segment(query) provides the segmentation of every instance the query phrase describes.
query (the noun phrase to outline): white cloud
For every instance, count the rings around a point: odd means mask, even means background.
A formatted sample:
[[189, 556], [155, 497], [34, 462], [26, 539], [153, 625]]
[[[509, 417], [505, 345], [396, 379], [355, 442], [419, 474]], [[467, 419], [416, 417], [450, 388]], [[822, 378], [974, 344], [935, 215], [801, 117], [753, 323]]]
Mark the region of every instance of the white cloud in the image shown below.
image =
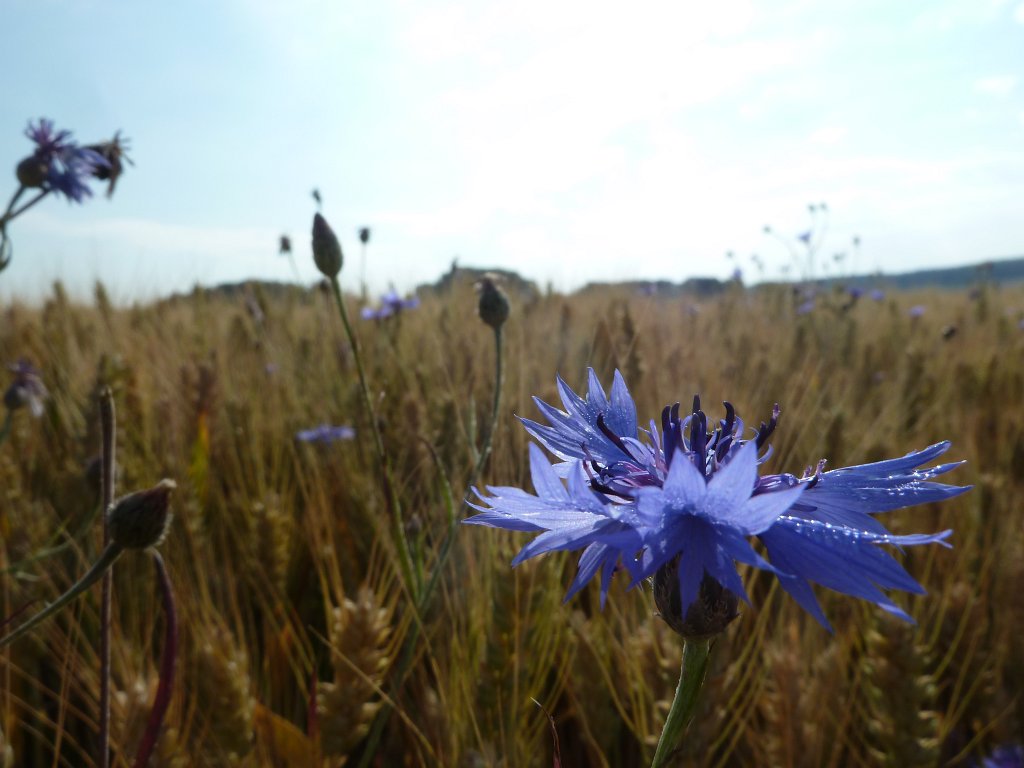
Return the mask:
[[830, 146], [842, 143], [848, 133], [848, 129], [842, 125], [826, 125], [812, 132], [808, 137], [808, 141], [813, 144], [826, 146]]
[[981, 78], [975, 81], [974, 86], [977, 92], [998, 96], [1006, 96], [1014, 90], [1017, 82], [1017, 77], [1012, 75], [1001, 75]]

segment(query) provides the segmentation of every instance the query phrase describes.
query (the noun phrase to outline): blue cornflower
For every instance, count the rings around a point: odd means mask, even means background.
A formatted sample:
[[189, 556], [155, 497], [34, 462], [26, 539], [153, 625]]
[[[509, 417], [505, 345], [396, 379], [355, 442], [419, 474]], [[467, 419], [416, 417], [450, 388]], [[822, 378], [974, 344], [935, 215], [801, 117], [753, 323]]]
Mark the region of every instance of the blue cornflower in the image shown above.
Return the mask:
[[871, 299], [875, 301], [880, 301], [884, 300], [885, 296], [885, 292], [880, 289], [873, 289], [869, 294]]
[[923, 305], [913, 305], [908, 311], [908, 316], [913, 319], [922, 317], [926, 311], [926, 307]]
[[[678, 597], [684, 614], [702, 592], [707, 579], [746, 600], [736, 561], [770, 571], [806, 611], [829, 627], [810, 586], [811, 582], [872, 602], [904, 619], [911, 619], [881, 591], [889, 588], [919, 593], [924, 590], [880, 544], [902, 547], [944, 542], [952, 532], [892, 536], [873, 514], [954, 497], [968, 488], [934, 482], [934, 478], [960, 465], [958, 461], [919, 470], [950, 448], [947, 441], [896, 459], [824, 472], [824, 461], [799, 477], [788, 474], [758, 474], [758, 466], [771, 455], [767, 441], [778, 424], [779, 408], [748, 437], [734, 408], [726, 402], [726, 416], [711, 427], [696, 397], [690, 414], [681, 417], [678, 403], [662, 411], [660, 429], [653, 420], [647, 429], [638, 428], [635, 405], [620, 372], [615, 372], [610, 398], [591, 369], [586, 398], [574, 393], [560, 377], [556, 381], [565, 412], [534, 398], [548, 425], [521, 418], [526, 430], [562, 461], [551, 467], [536, 446], [530, 446], [534, 495], [516, 488], [488, 488], [489, 496], [477, 495], [489, 506], [464, 522], [541, 534], [522, 549], [512, 564], [548, 551], [585, 549], [567, 599], [601, 570], [603, 603], [616, 565], [626, 567], [635, 583], [670, 570], [678, 582]], [[757, 553], [750, 542], [755, 536], [766, 548], [768, 560]]]
[[15, 364], [8, 365], [8, 369], [14, 374], [14, 379], [3, 395], [3, 401], [6, 408], [12, 411], [28, 406], [33, 416], [39, 418], [44, 413], [44, 402], [48, 395], [47, 390], [38, 371], [28, 360], [22, 358]]
[[796, 315], [803, 315], [811, 313], [815, 309], [816, 303], [815, 298], [810, 298], [799, 305], [796, 309]]
[[71, 138], [71, 132], [64, 130], [56, 131], [52, 120], [41, 118], [35, 126], [30, 122], [24, 134], [36, 144], [33, 154], [19, 163], [17, 173], [21, 185], [61, 193], [70, 201], [81, 202], [92, 193], [86, 181], [97, 176], [97, 171], [110, 168], [110, 162], [96, 150], [78, 146]]
[[325, 423], [314, 428], [303, 430], [296, 433], [295, 437], [299, 442], [318, 443], [330, 443], [342, 440], [352, 440], [356, 434], [355, 428], [346, 425], [334, 426]]
[[988, 757], [982, 759], [980, 763], [975, 761], [970, 764], [974, 768], [1024, 768], [1024, 746], [1018, 745], [1005, 745], [996, 748]]
[[381, 297], [379, 308], [364, 307], [361, 312], [361, 318], [366, 319], [382, 320], [392, 316], [396, 316], [405, 311], [417, 308], [421, 304], [419, 299], [416, 295], [404, 300], [395, 290], [390, 290]]

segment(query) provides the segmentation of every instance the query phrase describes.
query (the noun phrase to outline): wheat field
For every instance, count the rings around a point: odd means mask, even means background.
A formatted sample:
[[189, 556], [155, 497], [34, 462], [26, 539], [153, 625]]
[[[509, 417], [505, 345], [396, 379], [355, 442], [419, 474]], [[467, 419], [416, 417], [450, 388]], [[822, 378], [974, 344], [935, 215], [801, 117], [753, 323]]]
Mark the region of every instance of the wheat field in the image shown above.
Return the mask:
[[[85, 571], [101, 551], [98, 392], [112, 388], [117, 418], [117, 493], [175, 480], [172, 529], [160, 549], [169, 566], [181, 628], [178, 664], [169, 711], [150, 765], [161, 766], [594, 766], [625, 768], [649, 764], [676, 683], [682, 644], [656, 615], [649, 589], [615, 581], [603, 611], [595, 584], [562, 604], [576, 562], [572, 555], [552, 555], [509, 568], [524, 535], [453, 526], [472, 511], [461, 503], [487, 433], [496, 382], [494, 335], [479, 318], [471, 279], [423, 296], [421, 306], [382, 321], [354, 321], [397, 497], [390, 497], [360, 392], [355, 361], [329, 293], [319, 290], [204, 292], [139, 306], [113, 307], [100, 285], [89, 303], [72, 302], [58, 283], [41, 306], [9, 305], [0, 324], [0, 361], [31, 360], [50, 393], [40, 418], [18, 410], [0, 450], [0, 611], [6, 618], [55, 598]], [[909, 550], [900, 559], [929, 594], [895, 596], [917, 625], [896, 621], [875, 606], [816, 590], [836, 631], [828, 634], [763, 573], [743, 571], [752, 604], [715, 644], [705, 691], [678, 764], [686, 766], [964, 766], [1024, 733], [1024, 508], [1024, 287], [980, 285], [969, 293], [926, 291], [853, 301], [837, 287], [803, 315], [789, 287], [734, 287], [713, 298], [646, 296], [618, 286], [571, 295], [509, 291], [500, 409], [479, 484], [529, 486], [527, 436], [515, 416], [538, 417], [531, 395], [557, 403], [556, 373], [576, 388], [592, 366], [604, 382], [620, 369], [644, 419], [698, 392], [710, 413], [728, 399], [750, 426], [783, 407], [769, 470], [797, 472], [825, 457], [833, 468], [894, 457], [949, 438], [949, 460], [966, 460], [948, 480], [974, 490], [946, 503], [893, 512], [885, 520], [896, 533], [953, 529], [952, 548]], [[99, 589], [94, 590], [0, 655], [0, 765], [79, 767], [96, 765]], [[131, 766], [154, 697], [165, 625], [152, 565], [142, 553], [127, 553], [114, 567], [112, 765]], [[354, 426], [355, 439], [300, 441], [295, 434], [321, 424]], [[436, 588], [425, 602], [413, 592], [436, 575]], [[356, 319], [361, 298], [345, 297]]]

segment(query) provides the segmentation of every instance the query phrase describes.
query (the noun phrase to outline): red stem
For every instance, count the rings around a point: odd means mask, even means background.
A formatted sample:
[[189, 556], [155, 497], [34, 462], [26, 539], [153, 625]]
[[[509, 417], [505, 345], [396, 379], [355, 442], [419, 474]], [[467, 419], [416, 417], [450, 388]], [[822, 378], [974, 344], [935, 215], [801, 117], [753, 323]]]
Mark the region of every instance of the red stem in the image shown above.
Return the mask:
[[[99, 742], [99, 768], [108, 768], [110, 756], [109, 744], [110, 715], [112, 590], [112, 568], [108, 568], [103, 577], [101, 586], [100, 651]], [[106, 513], [113, 500], [115, 476], [116, 424], [113, 396], [109, 387], [105, 387], [100, 394], [100, 406], [102, 445], [102, 461], [103, 547], [107, 547], [109, 543], [109, 533], [107, 528]]]
[[166, 621], [164, 646], [161, 660], [159, 684], [144, 734], [141, 741], [134, 764], [134, 768], [146, 768], [156, 745], [171, 698], [178, 648], [178, 622], [172, 586], [167, 568], [161, 555], [155, 550], [151, 550], [158, 575]]

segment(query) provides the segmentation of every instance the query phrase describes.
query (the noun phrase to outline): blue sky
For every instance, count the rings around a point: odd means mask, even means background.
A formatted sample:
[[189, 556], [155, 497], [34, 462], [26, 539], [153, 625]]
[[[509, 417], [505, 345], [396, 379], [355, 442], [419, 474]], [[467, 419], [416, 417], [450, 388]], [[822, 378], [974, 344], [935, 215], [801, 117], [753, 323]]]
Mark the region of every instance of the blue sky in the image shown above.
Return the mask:
[[121, 128], [131, 139], [134, 163], [111, 201], [99, 195], [81, 208], [50, 199], [10, 225], [15, 261], [0, 277], [0, 297], [39, 295], [57, 277], [84, 293], [100, 277], [120, 301], [244, 277], [292, 279], [291, 266], [276, 253], [279, 233], [291, 234], [302, 279], [315, 279], [308, 246], [313, 186], [322, 190], [325, 214], [342, 237], [347, 257], [342, 284], [359, 285], [358, 226], [372, 228], [366, 276], [373, 290], [432, 281], [458, 256], [463, 265], [503, 266], [567, 290], [592, 280], [729, 276], [731, 250], [749, 278], [758, 278], [748, 256], [757, 253], [771, 279], [791, 260], [786, 247], [761, 231], [766, 223], [789, 238], [810, 227], [807, 203], [827, 201], [830, 213], [821, 253], [848, 251], [853, 234], [863, 239], [859, 256], [848, 256], [843, 269], [896, 271], [1024, 255], [1024, 3], [1019, 0], [684, 2], [615, 3], [538, 0], [498, 3], [235, 0], [167, 3], [5, 0], [0, 150], [11, 166], [31, 149], [22, 132], [28, 119], [49, 115], [83, 141], [96, 141]]

